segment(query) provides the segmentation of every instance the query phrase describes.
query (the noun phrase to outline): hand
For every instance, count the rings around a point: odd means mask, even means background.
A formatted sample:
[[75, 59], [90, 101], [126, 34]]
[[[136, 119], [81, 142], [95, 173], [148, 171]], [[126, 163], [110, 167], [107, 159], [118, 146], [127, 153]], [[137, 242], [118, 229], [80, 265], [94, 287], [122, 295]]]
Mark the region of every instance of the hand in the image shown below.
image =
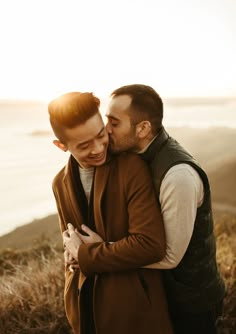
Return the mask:
[[65, 249], [64, 254], [65, 267], [69, 266], [69, 269], [71, 272], [75, 272], [73, 271], [80, 268], [78, 262], [76, 262], [76, 261], [72, 256], [67, 249]]
[[70, 265], [76, 263], [76, 261], [72, 256], [67, 249], [65, 249], [64, 254], [64, 258], [65, 266]]
[[69, 269], [72, 273], [73, 272], [77, 269], [80, 269], [78, 262], [75, 261], [72, 256], [66, 248], [64, 252], [65, 268], [69, 267]]
[[72, 224], [68, 224], [68, 230], [64, 231], [62, 235], [63, 237], [63, 242], [65, 249], [69, 252], [71, 256], [74, 260], [78, 261], [78, 254], [79, 248], [83, 242], [80, 238], [79, 234], [74, 228]]
[[81, 227], [82, 231], [86, 233], [89, 236], [82, 235], [81, 233], [77, 232], [81, 240], [86, 244], [90, 243], [103, 242], [103, 239], [95, 232], [90, 229], [90, 228], [83, 224]]

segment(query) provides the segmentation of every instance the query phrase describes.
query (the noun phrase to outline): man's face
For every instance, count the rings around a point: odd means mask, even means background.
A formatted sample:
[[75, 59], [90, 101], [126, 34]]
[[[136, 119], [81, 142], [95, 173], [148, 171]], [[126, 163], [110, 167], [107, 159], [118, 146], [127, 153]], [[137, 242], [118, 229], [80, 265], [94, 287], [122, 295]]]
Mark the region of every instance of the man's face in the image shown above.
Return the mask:
[[109, 147], [111, 151], [116, 153], [124, 151], [139, 151], [138, 143], [138, 139], [136, 135], [136, 125], [131, 122], [129, 114], [127, 112], [130, 106], [131, 101], [131, 97], [127, 95], [123, 95], [112, 98], [110, 101], [106, 115], [108, 120], [106, 127], [107, 131], [109, 135]]
[[108, 142], [108, 135], [101, 116], [99, 112], [89, 119], [83, 124], [71, 129], [67, 129], [65, 133], [66, 137], [68, 138], [65, 147], [70, 152], [80, 165], [82, 168], [86, 168], [100, 166], [105, 162], [107, 154]]

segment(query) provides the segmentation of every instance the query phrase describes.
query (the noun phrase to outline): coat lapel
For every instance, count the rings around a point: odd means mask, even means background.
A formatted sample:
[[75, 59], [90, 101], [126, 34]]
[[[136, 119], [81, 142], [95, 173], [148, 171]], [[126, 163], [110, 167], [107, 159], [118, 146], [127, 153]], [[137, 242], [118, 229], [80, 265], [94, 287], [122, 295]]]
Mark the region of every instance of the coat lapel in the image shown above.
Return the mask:
[[[94, 190], [93, 194], [94, 214], [96, 229], [97, 233], [103, 238], [105, 239], [105, 230], [104, 223], [102, 215], [102, 197], [104, 193], [106, 185], [108, 178], [110, 167], [108, 163], [103, 165], [96, 168], [94, 179]], [[86, 223], [81, 212], [78, 207], [78, 201], [74, 192], [73, 179], [71, 171], [71, 158], [66, 166], [65, 171], [64, 182], [67, 194], [67, 200], [69, 205], [71, 209], [68, 217], [71, 217], [73, 220], [73, 224], [79, 231], [81, 225]], [[67, 223], [72, 222], [68, 221]]]
[[97, 233], [105, 240], [105, 236], [106, 236], [104, 223], [102, 215], [102, 197], [104, 193], [106, 185], [108, 179], [109, 171], [110, 171], [109, 164], [105, 164], [96, 168], [94, 183], [94, 196], [93, 200], [94, 206], [94, 215]]
[[[71, 169], [71, 159], [70, 159], [66, 167], [65, 172], [64, 182], [67, 193], [67, 199], [68, 203], [70, 206], [71, 210], [69, 214], [69, 216], [73, 219], [73, 223], [71, 220], [70, 223], [71, 223], [79, 230], [80, 230], [80, 226], [85, 223], [83, 216], [81, 212], [78, 208], [78, 200], [74, 191], [73, 180]], [[70, 221], [66, 222], [69, 223], [69, 222]]]

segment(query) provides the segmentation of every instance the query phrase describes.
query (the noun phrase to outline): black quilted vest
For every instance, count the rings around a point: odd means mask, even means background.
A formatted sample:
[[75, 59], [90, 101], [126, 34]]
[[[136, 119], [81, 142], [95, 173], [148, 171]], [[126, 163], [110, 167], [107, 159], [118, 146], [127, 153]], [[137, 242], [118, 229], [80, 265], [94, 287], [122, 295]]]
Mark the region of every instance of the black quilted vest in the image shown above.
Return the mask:
[[198, 312], [210, 310], [213, 305], [223, 299], [225, 292], [225, 286], [217, 268], [216, 257], [216, 249], [215, 238], [213, 232], [213, 224], [210, 187], [207, 176], [198, 163], [179, 143], [168, 135], [163, 127], [158, 136], [149, 147], [147, 151], [142, 155], [143, 159], [147, 161], [150, 167], [157, 194], [159, 199], [160, 185], [165, 175], [172, 166], [183, 163], [191, 165], [199, 174], [202, 180], [204, 187], [204, 200], [200, 208], [198, 208], [194, 226], [193, 234], [188, 248], [181, 261], [176, 268], [169, 270], [163, 270], [164, 274], [164, 280], [169, 303], [171, 308], [189, 312]]

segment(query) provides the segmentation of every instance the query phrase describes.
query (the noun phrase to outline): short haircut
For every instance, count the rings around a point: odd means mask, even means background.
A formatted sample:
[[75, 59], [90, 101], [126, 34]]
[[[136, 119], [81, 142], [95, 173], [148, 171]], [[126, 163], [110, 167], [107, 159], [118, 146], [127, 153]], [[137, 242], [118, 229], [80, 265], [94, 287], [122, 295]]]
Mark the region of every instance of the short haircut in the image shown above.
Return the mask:
[[130, 106], [127, 110], [128, 115], [129, 114], [131, 122], [136, 123], [146, 120], [150, 121], [153, 135], [156, 135], [162, 126], [163, 112], [163, 104], [162, 100], [156, 91], [151, 87], [146, 85], [138, 84], [133, 84], [131, 85], [126, 85], [119, 88], [115, 90], [111, 93], [111, 97], [115, 97], [123, 95], [127, 95], [131, 97], [132, 101]]
[[65, 130], [69, 128], [73, 128], [79, 125], [83, 124], [90, 118], [99, 112], [100, 100], [95, 96], [91, 93], [87, 92], [83, 93], [79, 92], [70, 92], [72, 93], [67, 93], [51, 101], [48, 106], [48, 110], [50, 119], [50, 123], [55, 135], [62, 143], [66, 141]]

